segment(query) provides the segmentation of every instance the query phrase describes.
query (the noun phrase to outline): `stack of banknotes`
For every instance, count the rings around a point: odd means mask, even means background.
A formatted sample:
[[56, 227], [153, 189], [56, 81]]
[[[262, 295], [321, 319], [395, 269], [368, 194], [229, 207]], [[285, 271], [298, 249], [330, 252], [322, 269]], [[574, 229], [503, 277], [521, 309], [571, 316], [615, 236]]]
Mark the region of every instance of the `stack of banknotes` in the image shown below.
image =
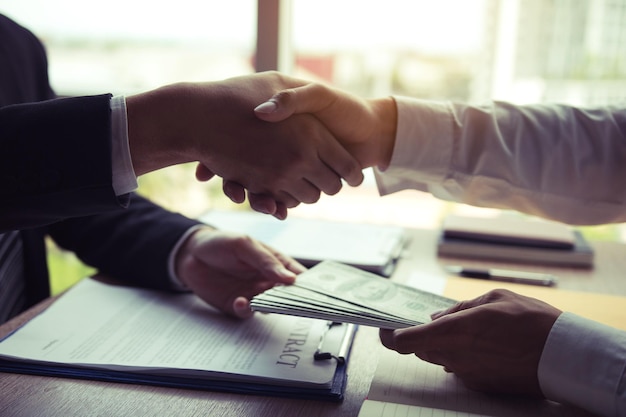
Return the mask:
[[324, 261], [298, 276], [295, 284], [287, 286], [278, 286], [254, 297], [251, 301], [252, 310], [262, 312], [283, 314], [328, 320], [334, 322], [349, 323], [391, 329], [407, 327], [426, 323], [431, 321], [430, 315], [456, 304], [454, 300], [394, 282], [374, 274], [343, 264], [331, 261]]

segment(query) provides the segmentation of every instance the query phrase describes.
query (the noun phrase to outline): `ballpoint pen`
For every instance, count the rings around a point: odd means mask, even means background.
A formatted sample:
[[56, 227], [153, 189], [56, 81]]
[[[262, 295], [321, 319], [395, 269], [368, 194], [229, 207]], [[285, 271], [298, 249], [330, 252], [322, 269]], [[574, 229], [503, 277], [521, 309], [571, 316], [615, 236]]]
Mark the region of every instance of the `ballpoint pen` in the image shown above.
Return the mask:
[[464, 277], [488, 280], [526, 284], [546, 286], [553, 286], [557, 284], [558, 280], [553, 274], [509, 270], [503, 269], [493, 269], [467, 268], [459, 266], [445, 266], [444, 269], [450, 273]]

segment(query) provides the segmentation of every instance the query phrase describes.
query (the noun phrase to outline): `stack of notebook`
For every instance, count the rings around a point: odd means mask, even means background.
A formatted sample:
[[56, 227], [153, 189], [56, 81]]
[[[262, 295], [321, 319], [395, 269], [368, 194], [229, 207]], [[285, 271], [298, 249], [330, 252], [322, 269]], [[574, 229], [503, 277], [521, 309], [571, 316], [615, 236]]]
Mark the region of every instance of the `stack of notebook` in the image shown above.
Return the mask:
[[505, 217], [485, 218], [450, 215], [444, 221], [438, 245], [438, 255], [446, 257], [460, 257], [515, 262], [579, 267], [593, 267], [594, 250], [578, 230], [561, 223], [517, 217]]

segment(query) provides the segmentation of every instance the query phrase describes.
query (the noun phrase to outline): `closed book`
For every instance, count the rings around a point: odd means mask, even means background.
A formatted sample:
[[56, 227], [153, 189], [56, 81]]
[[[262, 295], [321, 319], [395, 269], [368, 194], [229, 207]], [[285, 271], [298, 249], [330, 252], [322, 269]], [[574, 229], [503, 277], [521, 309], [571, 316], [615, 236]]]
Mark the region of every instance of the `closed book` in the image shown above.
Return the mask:
[[437, 247], [438, 255], [444, 257], [459, 257], [501, 261], [589, 268], [593, 266], [594, 252], [592, 247], [580, 231], [560, 223], [519, 218], [477, 218], [458, 216], [451, 216], [444, 221]]

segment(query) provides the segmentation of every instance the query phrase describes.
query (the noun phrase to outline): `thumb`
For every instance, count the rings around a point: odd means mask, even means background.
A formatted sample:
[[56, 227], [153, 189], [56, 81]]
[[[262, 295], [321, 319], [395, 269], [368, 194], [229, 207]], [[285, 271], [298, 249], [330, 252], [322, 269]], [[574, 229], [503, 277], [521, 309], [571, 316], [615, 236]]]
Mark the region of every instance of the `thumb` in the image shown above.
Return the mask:
[[330, 106], [335, 99], [330, 89], [322, 84], [311, 83], [304, 86], [283, 90], [277, 93], [268, 100], [255, 108], [255, 114], [259, 119], [272, 122], [278, 122], [286, 119], [294, 114], [309, 113], [316, 113], [321, 111]]

